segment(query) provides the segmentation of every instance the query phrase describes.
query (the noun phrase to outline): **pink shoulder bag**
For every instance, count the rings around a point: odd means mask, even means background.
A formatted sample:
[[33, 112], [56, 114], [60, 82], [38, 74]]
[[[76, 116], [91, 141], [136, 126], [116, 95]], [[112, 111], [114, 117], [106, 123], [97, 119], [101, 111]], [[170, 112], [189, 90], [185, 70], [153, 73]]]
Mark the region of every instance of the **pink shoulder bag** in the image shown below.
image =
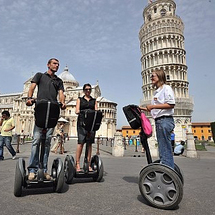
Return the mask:
[[141, 117], [140, 115], [142, 128], [147, 137], [151, 137], [152, 135], [152, 127], [150, 121], [145, 115], [142, 111], [141, 113]]

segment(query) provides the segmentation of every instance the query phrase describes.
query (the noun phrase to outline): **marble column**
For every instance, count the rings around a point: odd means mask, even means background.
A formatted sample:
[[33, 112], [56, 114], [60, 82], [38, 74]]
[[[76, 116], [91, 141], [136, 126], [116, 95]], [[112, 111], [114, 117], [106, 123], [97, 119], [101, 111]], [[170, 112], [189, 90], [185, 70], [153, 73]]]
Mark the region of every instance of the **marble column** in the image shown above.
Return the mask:
[[187, 151], [186, 156], [191, 158], [195, 158], [197, 157], [197, 153], [196, 151], [194, 139], [193, 134], [192, 132], [188, 132], [186, 136], [187, 136]]
[[124, 148], [122, 138], [122, 133], [120, 132], [116, 132], [114, 136], [114, 146], [112, 148], [112, 155], [116, 157], [123, 157], [124, 155]]

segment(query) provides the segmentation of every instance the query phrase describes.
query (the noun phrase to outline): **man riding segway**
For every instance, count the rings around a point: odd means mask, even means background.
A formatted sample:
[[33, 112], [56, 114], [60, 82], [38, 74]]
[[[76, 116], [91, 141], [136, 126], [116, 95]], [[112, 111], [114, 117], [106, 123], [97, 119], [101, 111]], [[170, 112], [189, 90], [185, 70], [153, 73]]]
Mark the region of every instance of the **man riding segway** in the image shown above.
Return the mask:
[[[54, 74], [58, 71], [59, 66], [59, 62], [56, 58], [52, 58], [48, 61], [47, 68], [48, 66], [48, 70], [47, 72], [43, 74], [41, 73], [37, 73], [33, 78], [31, 82], [31, 85], [28, 92], [28, 98], [26, 104], [26, 105], [31, 106], [33, 101], [32, 97], [36, 86], [38, 86], [37, 101], [44, 100], [45, 100], [53, 102], [57, 102], [57, 96], [59, 93], [59, 100], [61, 104], [62, 104], [61, 109], [65, 109], [66, 108], [65, 101], [63, 81]], [[33, 139], [30, 159], [28, 169], [29, 173], [28, 178], [30, 180], [34, 180], [39, 163], [39, 155], [38, 151], [39, 145], [42, 129], [35, 125], [33, 135]], [[53, 133], [54, 129], [55, 128], [48, 128], [47, 131], [46, 136], [44, 156], [44, 177], [48, 180], [52, 179], [51, 178], [50, 176], [47, 172], [47, 166], [50, 148], [51, 137]]]

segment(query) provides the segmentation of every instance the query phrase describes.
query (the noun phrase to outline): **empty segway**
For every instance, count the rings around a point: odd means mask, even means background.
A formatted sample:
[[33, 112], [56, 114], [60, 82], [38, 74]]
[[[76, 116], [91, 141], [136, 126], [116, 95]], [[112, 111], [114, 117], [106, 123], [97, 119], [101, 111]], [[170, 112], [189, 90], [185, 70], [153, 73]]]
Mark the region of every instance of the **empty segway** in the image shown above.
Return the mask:
[[43, 161], [45, 146], [47, 128], [53, 128], [56, 126], [59, 116], [60, 110], [59, 103], [53, 103], [49, 101], [42, 100], [37, 102], [35, 108], [35, 123], [38, 127], [43, 128], [42, 133], [41, 139], [40, 160], [39, 167], [34, 180], [28, 180], [28, 175], [26, 174], [25, 161], [23, 158], [19, 158], [19, 159], [16, 165], [15, 175], [14, 188], [14, 194], [17, 198], [22, 195], [22, 189], [24, 188], [28, 189], [29, 188], [53, 187], [53, 190], [57, 192], [61, 192], [64, 184], [64, 174], [63, 163], [60, 158], [56, 158], [53, 162], [51, 170], [51, 180], [44, 179], [44, 172]]
[[141, 127], [140, 138], [141, 136], [141, 141], [144, 147], [146, 154], [148, 165], [140, 171], [139, 180], [139, 188], [142, 195], [145, 200], [151, 205], [158, 208], [163, 209], [172, 209], [176, 208], [181, 201], [183, 196], [183, 185], [184, 181], [182, 172], [181, 172], [179, 167], [175, 164], [174, 170], [166, 165], [160, 163], [160, 160], [153, 162], [152, 161], [147, 139], [148, 138], [143, 129], [141, 121], [141, 113], [137, 105], [129, 105], [125, 107], [124, 106], [123, 110], [129, 123], [132, 128], [132, 125], [134, 129]]
[[[98, 155], [94, 155], [91, 159], [90, 165], [93, 171], [89, 171], [89, 166], [87, 158], [88, 154], [89, 144], [86, 144], [84, 161], [83, 163], [83, 167], [80, 172], [79, 170], [77, 173], [76, 168], [75, 161], [72, 155], [67, 155], [64, 162], [64, 168], [65, 182], [69, 184], [71, 184], [73, 180], [73, 178], [92, 178], [94, 181], [99, 182], [102, 180], [103, 176], [103, 171], [104, 171], [103, 167], [103, 163], [101, 159]], [[98, 110], [85, 110], [84, 116], [85, 114], [84, 128], [88, 131], [97, 131], [99, 128], [101, 124], [102, 116], [102, 112]]]

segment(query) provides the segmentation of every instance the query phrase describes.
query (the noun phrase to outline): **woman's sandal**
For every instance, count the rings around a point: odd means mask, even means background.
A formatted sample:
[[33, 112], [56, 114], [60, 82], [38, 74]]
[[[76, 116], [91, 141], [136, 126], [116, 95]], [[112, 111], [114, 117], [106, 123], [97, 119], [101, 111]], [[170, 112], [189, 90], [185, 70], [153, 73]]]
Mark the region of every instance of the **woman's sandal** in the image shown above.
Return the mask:
[[[76, 172], [80, 172], [81, 171], [80, 166], [80, 163], [78, 162], [76, 162]], [[77, 167], [78, 165], [79, 167]]]

